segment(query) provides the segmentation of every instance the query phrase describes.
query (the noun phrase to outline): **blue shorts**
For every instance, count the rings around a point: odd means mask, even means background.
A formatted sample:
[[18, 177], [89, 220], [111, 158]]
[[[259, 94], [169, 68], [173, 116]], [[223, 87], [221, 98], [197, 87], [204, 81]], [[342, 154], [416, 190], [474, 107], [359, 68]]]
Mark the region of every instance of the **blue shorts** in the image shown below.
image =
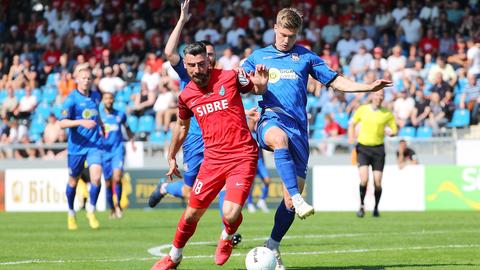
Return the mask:
[[298, 123], [288, 116], [283, 114], [270, 111], [265, 111], [261, 116], [257, 126], [257, 140], [261, 148], [270, 151], [272, 151], [265, 142], [264, 137], [267, 130], [272, 127], [278, 127], [286, 133], [289, 139], [289, 151], [295, 164], [297, 177], [306, 178], [309, 154], [308, 133], [307, 127], [302, 128]]
[[184, 160], [183, 158], [184, 166], [184, 182], [186, 186], [192, 187], [196, 179], [200, 169], [200, 165], [202, 164], [204, 157], [204, 146], [202, 137], [194, 134], [189, 134], [183, 145], [183, 150]]
[[263, 158], [263, 154], [261, 149], [259, 149], [258, 153], [259, 153], [258, 157], [257, 166], [257, 175], [262, 179], [268, 178], [269, 176], [268, 170], [265, 165]]
[[97, 148], [92, 148], [88, 150], [87, 149], [87, 153], [82, 155], [76, 155], [68, 154], [68, 163], [69, 175], [73, 177], [78, 177], [81, 173], [82, 171], [85, 167], [85, 161], [87, 162], [88, 166], [95, 164], [101, 165], [102, 163], [102, 150], [96, 149]]
[[108, 156], [103, 158], [102, 163], [103, 177], [104, 175], [105, 180], [110, 180], [113, 176], [113, 171], [115, 170], [119, 170], [123, 171], [124, 161], [124, 153], [119, 153], [117, 154]]

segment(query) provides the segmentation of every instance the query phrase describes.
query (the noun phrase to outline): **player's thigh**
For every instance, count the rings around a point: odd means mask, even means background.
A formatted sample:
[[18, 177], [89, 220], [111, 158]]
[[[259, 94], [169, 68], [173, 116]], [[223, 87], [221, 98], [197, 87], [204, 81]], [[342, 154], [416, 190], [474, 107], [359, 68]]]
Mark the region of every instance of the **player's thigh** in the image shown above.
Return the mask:
[[104, 156], [102, 160], [102, 169], [103, 175], [105, 180], [111, 180], [113, 176], [112, 159], [112, 157], [106, 157]]
[[70, 176], [77, 179], [80, 175], [85, 167], [85, 161], [87, 156], [85, 155], [73, 155], [69, 154], [67, 158], [68, 167], [69, 173]]
[[256, 174], [256, 169], [257, 163], [256, 159], [247, 160], [243, 160], [228, 165], [227, 169], [228, 171], [225, 188], [226, 190], [225, 197], [225, 201], [229, 201], [239, 205], [243, 206], [248, 196]]
[[261, 117], [257, 126], [257, 140], [261, 148], [271, 151], [276, 149], [288, 147], [288, 137], [283, 128], [283, 124], [280, 120], [278, 116], [272, 113], [266, 112]]
[[204, 158], [203, 153], [198, 152], [188, 156], [186, 160], [184, 160], [184, 181], [185, 185], [191, 188], [193, 185], [196, 179], [198, 174], [199, 174], [200, 168]]
[[201, 166], [198, 176], [194, 183], [190, 192], [190, 196], [188, 205], [193, 208], [202, 209], [207, 208], [223, 187], [225, 183], [225, 172], [222, 166], [217, 166], [209, 164], [203, 163]]
[[86, 160], [89, 167], [90, 177], [92, 182], [98, 185], [100, 182], [101, 175], [102, 171], [102, 154], [103, 154], [102, 150], [96, 149], [92, 149], [87, 152], [87, 156]]

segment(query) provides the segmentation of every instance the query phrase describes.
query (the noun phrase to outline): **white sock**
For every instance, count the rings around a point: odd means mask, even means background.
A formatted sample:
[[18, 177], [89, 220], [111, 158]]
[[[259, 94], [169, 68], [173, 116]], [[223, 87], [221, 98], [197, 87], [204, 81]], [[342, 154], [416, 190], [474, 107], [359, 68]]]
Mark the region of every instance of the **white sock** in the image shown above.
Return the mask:
[[88, 214], [89, 213], [93, 213], [95, 210], [95, 205], [94, 207], [91, 203], [87, 203], [85, 207]]
[[69, 209], [68, 211], [68, 215], [71, 216], [75, 216], [76, 215], [75, 210]]
[[304, 202], [304, 200], [300, 193], [296, 194], [291, 197], [292, 199], [292, 201], [294, 208], [298, 208], [299, 205]]
[[271, 238], [270, 237], [267, 241], [266, 246], [267, 248], [272, 249], [270, 250], [277, 249], [278, 251], [280, 243], [281, 242], [278, 242], [274, 240]]
[[183, 248], [177, 248], [173, 246], [172, 247], [169, 253], [169, 254], [173, 262], [178, 263], [176, 262], [180, 261], [182, 256]]
[[221, 239], [224, 240], [229, 240], [233, 239], [233, 235], [234, 234], [230, 235], [225, 231], [225, 229], [223, 229], [221, 235]]

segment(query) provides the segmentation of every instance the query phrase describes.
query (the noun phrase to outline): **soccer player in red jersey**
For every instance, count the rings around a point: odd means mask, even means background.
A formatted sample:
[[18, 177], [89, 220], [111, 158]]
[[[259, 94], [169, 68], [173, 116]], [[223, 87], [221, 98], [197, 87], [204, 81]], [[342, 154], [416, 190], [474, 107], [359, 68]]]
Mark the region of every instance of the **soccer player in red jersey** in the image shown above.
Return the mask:
[[268, 80], [268, 71], [264, 65], [257, 65], [254, 72], [247, 74], [242, 71], [212, 69], [207, 56], [205, 45], [199, 41], [184, 47], [184, 64], [191, 81], [180, 94], [178, 104], [179, 110], [177, 124], [173, 131], [172, 140], [168, 153], [169, 171], [166, 175], [172, 179], [174, 175], [182, 177], [177, 167], [176, 156], [188, 132], [190, 117], [195, 116], [200, 126], [205, 146], [204, 161], [201, 166], [200, 171], [194, 183], [187, 207], [179, 221], [171, 250], [167, 256], [156, 262], [151, 269], [158, 270], [175, 269], [181, 261], [183, 248], [188, 240], [194, 233], [199, 220], [222, 188], [226, 185], [226, 192], [222, 219], [225, 226], [221, 234], [215, 254], [215, 263], [222, 266], [228, 259], [232, 251], [232, 238], [242, 221], [241, 211], [248, 195], [255, 176], [258, 156], [258, 147], [249, 130], [240, 94], [252, 91], [256, 94], [261, 94], [265, 91]]

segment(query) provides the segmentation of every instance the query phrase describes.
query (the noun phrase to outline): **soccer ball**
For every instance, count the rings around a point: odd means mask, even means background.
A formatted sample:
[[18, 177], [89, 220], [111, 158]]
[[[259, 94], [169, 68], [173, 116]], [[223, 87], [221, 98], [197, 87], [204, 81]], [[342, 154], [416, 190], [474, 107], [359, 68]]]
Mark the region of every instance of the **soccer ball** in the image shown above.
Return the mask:
[[255, 247], [249, 251], [246, 257], [245, 261], [246, 269], [249, 270], [275, 270], [276, 266], [276, 259], [274, 253], [269, 249], [265, 247]]

